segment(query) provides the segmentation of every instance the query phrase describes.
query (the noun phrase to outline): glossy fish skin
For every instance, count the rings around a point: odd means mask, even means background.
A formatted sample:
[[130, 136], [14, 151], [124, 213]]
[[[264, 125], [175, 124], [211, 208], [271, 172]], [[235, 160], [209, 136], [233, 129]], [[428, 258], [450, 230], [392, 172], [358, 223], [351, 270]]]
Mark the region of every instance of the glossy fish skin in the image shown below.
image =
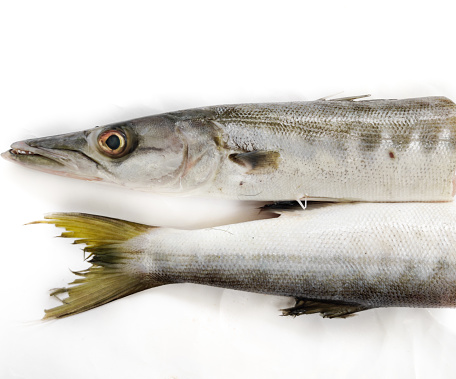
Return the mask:
[[88, 244], [86, 251], [91, 253], [92, 268], [80, 273], [73, 287], [57, 290], [56, 294], [68, 293], [69, 297], [62, 306], [47, 311], [47, 317], [62, 317], [83, 311], [138, 291], [165, 284], [187, 282], [253, 292], [294, 297], [298, 300], [297, 306], [284, 312], [291, 315], [320, 312], [327, 317], [343, 317], [360, 310], [382, 307], [456, 307], [456, 203], [443, 203], [351, 203], [312, 205], [305, 211], [286, 212], [278, 218], [197, 230], [180, 230], [165, 228], [154, 228], [96, 216], [76, 214], [60, 214], [50, 215], [47, 222], [68, 229], [63, 237], [80, 238], [76, 242]]
[[131, 243], [140, 243], [148, 247], [144, 255], [144, 270], [154, 277], [159, 277], [166, 282], [189, 282], [247, 291], [330, 301], [342, 301], [362, 305], [368, 308], [399, 306], [416, 307], [456, 306], [456, 208], [454, 203], [443, 203], [369, 204], [357, 203], [328, 205], [284, 215], [278, 218], [197, 231], [174, 231], [170, 234], [163, 231], [154, 231]]
[[315, 198], [366, 201], [450, 201], [453, 194], [453, 180], [456, 167], [456, 110], [454, 102], [441, 97], [397, 100], [347, 101], [317, 101], [302, 103], [255, 105], [244, 105], [218, 108], [217, 124], [223, 128], [227, 148], [233, 150], [276, 151], [280, 153], [278, 168], [250, 175], [240, 174], [239, 167], [226, 164], [221, 167], [217, 185], [209, 189], [210, 193], [226, 195], [236, 193], [239, 199], [284, 200], [300, 198]]
[[[341, 99], [291, 103], [247, 104], [207, 107], [163, 114], [100, 127], [77, 133], [17, 142], [3, 157], [33, 168], [56, 174], [117, 184], [131, 188], [166, 194], [209, 196], [247, 200], [278, 200], [313, 199], [349, 201], [451, 201], [453, 193], [453, 180], [456, 167], [456, 105], [443, 96], [399, 100], [361, 100]], [[128, 147], [121, 156], [107, 155], [99, 146], [100, 135], [113, 130], [125, 134]]]

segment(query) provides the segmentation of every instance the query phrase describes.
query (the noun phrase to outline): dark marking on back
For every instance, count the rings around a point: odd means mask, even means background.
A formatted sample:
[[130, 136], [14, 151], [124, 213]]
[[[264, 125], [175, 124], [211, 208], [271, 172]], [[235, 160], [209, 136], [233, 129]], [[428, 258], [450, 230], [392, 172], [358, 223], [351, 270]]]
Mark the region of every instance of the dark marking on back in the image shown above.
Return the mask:
[[367, 151], [373, 151], [377, 149], [380, 145], [382, 138], [381, 132], [379, 128], [375, 126], [372, 126], [372, 127], [368, 129], [361, 132], [360, 137], [360, 141], [362, 150]]
[[421, 122], [422, 126], [422, 130], [419, 136], [421, 146], [428, 152], [436, 149], [440, 139], [439, 136], [442, 130], [443, 126], [441, 121], [437, 120], [423, 120]]
[[391, 159], [395, 159], [395, 153], [393, 151], [389, 151], [389, 156]]
[[399, 130], [393, 130], [391, 137], [391, 140], [394, 146], [397, 150], [402, 151], [406, 150], [407, 148], [410, 144], [412, 140], [412, 137], [414, 128], [411, 124], [409, 127], [401, 127], [397, 129]]
[[246, 173], [251, 174], [265, 173], [278, 168], [280, 153], [275, 151], [251, 151], [253, 152], [241, 153], [234, 153], [229, 155], [229, 159], [235, 163], [245, 167], [248, 171]]

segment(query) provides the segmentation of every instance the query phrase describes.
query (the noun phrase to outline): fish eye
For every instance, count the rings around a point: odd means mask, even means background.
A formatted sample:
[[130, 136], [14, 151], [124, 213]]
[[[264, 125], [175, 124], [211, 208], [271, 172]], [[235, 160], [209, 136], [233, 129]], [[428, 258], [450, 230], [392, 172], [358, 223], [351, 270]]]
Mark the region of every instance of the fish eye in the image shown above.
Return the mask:
[[111, 157], [120, 157], [124, 155], [127, 151], [128, 144], [127, 137], [122, 131], [113, 129], [114, 130], [108, 130], [102, 133], [98, 137], [98, 145], [102, 152]]

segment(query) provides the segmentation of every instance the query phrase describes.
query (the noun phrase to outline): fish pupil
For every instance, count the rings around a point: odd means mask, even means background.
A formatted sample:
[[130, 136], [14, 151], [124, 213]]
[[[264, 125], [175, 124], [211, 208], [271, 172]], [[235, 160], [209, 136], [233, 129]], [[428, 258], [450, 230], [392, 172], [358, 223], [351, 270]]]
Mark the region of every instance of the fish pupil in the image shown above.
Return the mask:
[[120, 141], [119, 137], [116, 135], [112, 135], [108, 137], [106, 141], [106, 144], [110, 149], [115, 150], [120, 147], [121, 142]]

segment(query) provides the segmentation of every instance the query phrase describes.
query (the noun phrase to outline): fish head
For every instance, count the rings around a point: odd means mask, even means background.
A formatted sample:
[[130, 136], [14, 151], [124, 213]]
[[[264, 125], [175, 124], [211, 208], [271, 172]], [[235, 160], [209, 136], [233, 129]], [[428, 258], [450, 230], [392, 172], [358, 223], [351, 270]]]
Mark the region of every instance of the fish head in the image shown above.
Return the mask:
[[20, 141], [11, 145], [11, 149], [3, 153], [2, 157], [30, 168], [53, 174], [91, 181], [101, 181], [120, 185], [132, 188], [151, 190], [157, 192], [176, 192], [183, 174], [187, 168], [189, 151], [187, 139], [184, 134], [179, 131], [175, 121], [163, 116], [151, 116], [147, 117], [90, 129], [85, 131]]

